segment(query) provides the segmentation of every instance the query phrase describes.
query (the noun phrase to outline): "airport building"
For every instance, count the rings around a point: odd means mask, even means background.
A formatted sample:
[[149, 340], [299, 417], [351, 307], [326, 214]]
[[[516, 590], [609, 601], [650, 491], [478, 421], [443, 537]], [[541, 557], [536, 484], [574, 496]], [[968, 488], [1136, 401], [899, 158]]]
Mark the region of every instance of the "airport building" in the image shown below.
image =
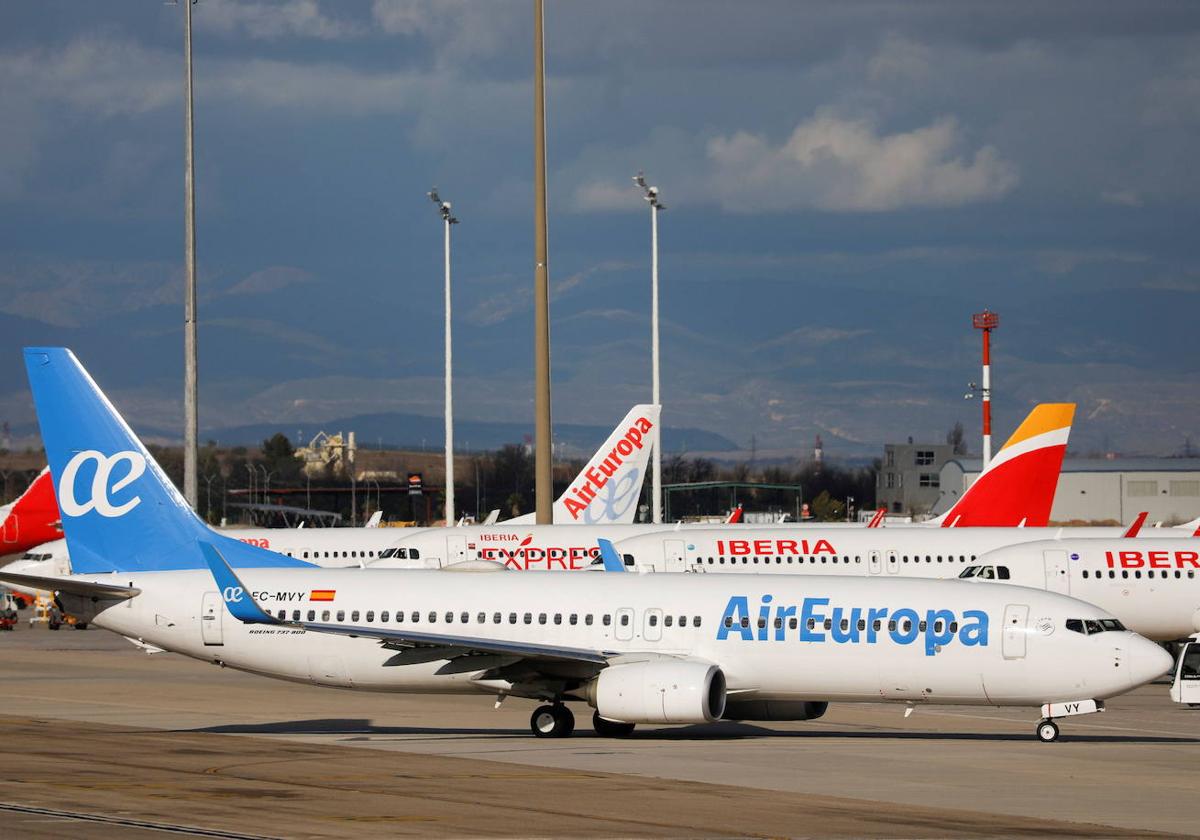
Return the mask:
[[881, 465], [876, 478], [876, 508], [886, 508], [889, 514], [928, 515], [941, 498], [941, 470], [943, 465], [954, 456], [953, 446], [946, 444], [917, 444], [910, 438], [907, 444], [886, 444]]
[[[1051, 514], [1051, 521], [1056, 523], [1083, 522], [1127, 524], [1143, 511], [1149, 512], [1148, 523], [1178, 524], [1200, 517], [1200, 458], [1149, 458], [1105, 459], [1067, 458], [1064, 462]], [[931, 510], [935, 515], [949, 509], [978, 476], [982, 468], [982, 460], [951, 456], [940, 465], [939, 494]]]

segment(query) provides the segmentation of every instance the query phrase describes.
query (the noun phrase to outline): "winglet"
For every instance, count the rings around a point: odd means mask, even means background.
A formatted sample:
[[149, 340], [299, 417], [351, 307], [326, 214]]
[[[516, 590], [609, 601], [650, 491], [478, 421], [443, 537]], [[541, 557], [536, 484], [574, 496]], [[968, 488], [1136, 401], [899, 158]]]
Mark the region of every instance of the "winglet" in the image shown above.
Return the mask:
[[626, 571], [623, 561], [610, 540], [601, 538], [597, 540], [599, 546], [605, 572], [624, 572]]
[[1141, 511], [1123, 535], [1123, 538], [1136, 538], [1147, 519], [1148, 515], [1148, 511]]
[[879, 507], [876, 511], [872, 518], [869, 522], [866, 527], [872, 529], [880, 527], [889, 509], [885, 507]]
[[210, 542], [198, 541], [199, 546], [229, 612], [241, 622], [252, 624], [279, 624], [280, 622], [260, 608], [252, 596], [226, 562], [218, 550]]

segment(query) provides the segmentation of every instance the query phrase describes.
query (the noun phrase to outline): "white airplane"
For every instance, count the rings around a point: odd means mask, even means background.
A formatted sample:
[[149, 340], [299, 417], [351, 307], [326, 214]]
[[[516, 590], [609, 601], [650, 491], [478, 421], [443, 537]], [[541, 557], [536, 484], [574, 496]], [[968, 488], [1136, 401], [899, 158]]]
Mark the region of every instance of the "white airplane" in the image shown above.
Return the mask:
[[1070, 537], [1026, 543], [986, 552], [961, 572], [960, 578], [982, 581], [1000, 581], [1072, 595], [1112, 613], [1128, 628], [1148, 638], [1161, 641], [1176, 641], [1200, 632], [1200, 540], [1161, 539], [1156, 536], [1134, 539], [1078, 539]]
[[[619, 525], [633, 522], [645, 475], [650, 449], [649, 431], [658, 423], [660, 406], [647, 404], [635, 404], [554, 505], [554, 519], [571, 521], [572, 516], [587, 524]], [[278, 529], [258, 528], [232, 528], [221, 532], [232, 538], [325, 567], [344, 568], [361, 566], [382, 556], [412, 568], [439, 568], [442, 564], [441, 555], [422, 558], [419, 546], [395, 548], [402, 538], [433, 529], [440, 534], [458, 534], [467, 528], [403, 529], [378, 528], [379, 520], [374, 518], [363, 528]], [[8, 566], [8, 571], [34, 575], [71, 573], [69, 550], [63, 539], [39, 545]], [[503, 534], [514, 543], [522, 538], [509, 530], [526, 521], [524, 516], [489, 527], [490, 533]], [[58, 520], [53, 491], [48, 472], [40, 485]], [[35, 596], [37, 591], [15, 586], [9, 588]], [[38, 542], [62, 532], [60, 528]]]
[[[1035, 407], [986, 469], [947, 513], [930, 525], [865, 529], [860, 525], [837, 527], [816, 524], [753, 526], [741, 525], [621, 525], [598, 530], [573, 525], [531, 526], [522, 530], [501, 527], [477, 526], [447, 530], [434, 529], [403, 536], [394, 549], [387, 550], [373, 565], [392, 568], [452, 564], [475, 560], [494, 561], [516, 570], [582, 570], [598, 561], [597, 536], [619, 541], [647, 534], [646, 543], [657, 541], [667, 552], [649, 565], [657, 570], [680, 571], [692, 567], [680, 564], [685, 545], [714, 532], [728, 536], [774, 538], [795, 535], [798, 545], [821, 546], [812, 553], [835, 553], [832, 547], [846, 539], [878, 548], [893, 544], [892, 533], [911, 532], [907, 542], [924, 543], [919, 535], [940, 529], [955, 535], [939, 539], [956, 543], [988, 525], [1044, 524], [1048, 519], [1075, 408], [1074, 404], [1042, 404]], [[1015, 528], [999, 527], [987, 545], [1006, 544], [1014, 539]], [[410, 560], [414, 551], [421, 557], [420, 564]]]
[[[327, 570], [223, 536], [201, 523], [69, 350], [32, 347], [25, 358], [76, 573], [59, 579], [0, 572], [0, 580], [54, 589], [66, 609], [151, 651], [165, 650], [279, 679], [375, 691], [467, 693], [544, 700], [530, 718], [538, 736], [568, 736], [574, 723], [567, 700], [595, 706], [594, 725], [601, 735], [625, 735], [638, 723], [706, 723], [725, 717], [749, 720], [819, 718], [828, 700], [979, 705], [1041, 705], [1038, 738], [1057, 739], [1056, 717], [1099, 711], [1104, 700], [1157, 677], [1171, 666], [1161, 648], [1123, 629], [1107, 612], [1060, 594], [959, 581], [808, 579], [765, 580], [751, 576], [517, 575], [489, 563], [489, 575], [377, 569]], [[1053, 631], [1075, 620], [1108, 622], [1109, 632], [1089, 635]], [[605, 543], [609, 565], [621, 563]]]

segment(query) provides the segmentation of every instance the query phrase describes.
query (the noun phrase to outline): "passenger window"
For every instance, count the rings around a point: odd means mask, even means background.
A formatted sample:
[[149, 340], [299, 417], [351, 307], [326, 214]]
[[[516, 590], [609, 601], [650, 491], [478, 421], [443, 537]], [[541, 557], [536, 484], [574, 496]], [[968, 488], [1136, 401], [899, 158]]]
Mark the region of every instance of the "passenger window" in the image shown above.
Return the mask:
[[873, 628], [875, 632], [879, 632], [882, 628], [882, 624], [881, 620], [877, 619], [873, 621]]
[[386, 623], [389, 621], [390, 613], [387, 611], [382, 611], [380, 617], [381, 623]]
[[399, 624], [404, 622], [404, 613], [401, 611], [396, 611], [396, 620]]
[[673, 626], [673, 616], [668, 614], [664, 618], [664, 626], [669, 627]]
[[789, 624], [789, 629], [794, 630], [798, 628], [798, 619], [795, 617], [790, 617], [788, 624]]
[[593, 618], [592, 614], [586, 614], [584, 622], [586, 626], [591, 626], [593, 623]]
[[502, 620], [502, 614], [496, 611], [493, 615], [492, 620], [493, 624], [500, 624]]
[[553, 623], [556, 625], [562, 625], [562, 614], [556, 613], [553, 619]]
[[766, 620], [760, 617], [756, 623], [758, 629], [764, 629], [766, 625]]
[[702, 624], [702, 616], [693, 616], [693, 627], [700, 628]]
[[419, 612], [414, 610], [411, 614], [410, 618], [412, 623], [419, 623]]
[[510, 612], [508, 618], [509, 624], [517, 624], [517, 614], [514, 612]]
[[454, 614], [448, 610], [445, 614], [445, 623], [453, 623], [454, 619]]
[[628, 613], [622, 613], [620, 617], [620, 625], [624, 627], [629, 625], [630, 621], [630, 617]]
[[459, 619], [461, 623], [465, 623], [463, 624], [469, 623], [469, 614], [464, 610], [460, 615]]
[[832, 630], [832, 619], [828, 618], [824, 622], [824, 628], [827, 630]]
[[366, 622], [373, 623], [374, 619], [374, 611], [367, 611], [365, 617]]
[[918, 628], [919, 632], [926, 632], [927, 628], [927, 623], [924, 619], [918, 622]]
[[740, 618], [740, 626], [743, 628], [749, 628], [749, 619], [746, 615]]
[[604, 614], [602, 618], [602, 624], [607, 627], [611, 625], [611, 616], [608, 614]]
[[486, 613], [482, 612], [478, 612], [476, 619], [478, 624], [486, 624]]
[[294, 610], [292, 614], [292, 621], [299, 621], [301, 615], [299, 610]]
[[315, 621], [315, 615], [316, 615], [314, 610], [309, 610], [307, 614], [307, 620], [310, 622]]
[[326, 610], [322, 612], [322, 619], [321, 617], [322, 622], [329, 622], [330, 618], [330, 610]]
[[687, 616], [680, 616], [678, 619], [678, 626], [682, 628], [687, 626]]
[[428, 615], [428, 619], [429, 623], [436, 623], [437, 617], [435, 612], [431, 611]]
[[573, 626], [577, 625], [578, 619], [578, 614], [572, 613], [569, 617], [569, 625]]
[[656, 627], [658, 623], [658, 618], [656, 614], [651, 613], [648, 617], [648, 624], [652, 627]]
[[345, 619], [345, 613], [343, 610], [339, 610], [336, 617], [338, 622], [343, 622]]
[[532, 624], [532, 613], [526, 612], [523, 617], [524, 624], [528, 625]]
[[777, 616], [773, 622], [773, 627], [776, 629], [782, 629], [783, 625], [783, 621], [782, 617]]
[[1086, 569], [1082, 571], [1082, 578], [1086, 579], [1089, 577], [1089, 573]]

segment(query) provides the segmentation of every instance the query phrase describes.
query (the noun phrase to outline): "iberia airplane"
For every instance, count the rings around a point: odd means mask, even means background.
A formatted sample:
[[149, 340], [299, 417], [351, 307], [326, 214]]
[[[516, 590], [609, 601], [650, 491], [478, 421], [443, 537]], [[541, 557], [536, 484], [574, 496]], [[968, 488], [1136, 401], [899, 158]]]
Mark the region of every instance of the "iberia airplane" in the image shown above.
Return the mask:
[[[1104, 700], [1149, 681], [1170, 669], [1171, 658], [1154, 644], [1127, 631], [1106, 611], [1057, 593], [959, 581], [850, 579], [824, 576], [772, 580], [748, 575], [514, 574], [493, 563], [484, 574], [382, 569], [324, 569], [223, 536], [200, 521], [71, 353], [63, 348], [27, 348], [26, 363], [75, 569], [70, 577], [39, 577], [0, 571], [0, 580], [52, 589], [63, 606], [81, 619], [119, 634], [149, 652], [167, 651], [277, 679], [362, 690], [522, 697], [541, 702], [531, 715], [530, 728], [539, 737], [565, 737], [574, 729], [569, 702], [594, 707], [593, 726], [599, 735], [628, 735], [636, 724], [703, 724], [722, 719], [805, 720], [822, 716], [829, 701], [1042, 707], [1036, 736], [1049, 742], [1059, 737], [1055, 717], [1099, 711]], [[1101, 623], [1102, 633], [1054, 632], [1077, 621]]]
[[61, 537], [62, 531], [59, 512], [55, 498], [50, 470], [46, 467], [34, 480], [20, 497], [10, 504], [0, 507], [0, 555], [23, 553], [34, 547]]

